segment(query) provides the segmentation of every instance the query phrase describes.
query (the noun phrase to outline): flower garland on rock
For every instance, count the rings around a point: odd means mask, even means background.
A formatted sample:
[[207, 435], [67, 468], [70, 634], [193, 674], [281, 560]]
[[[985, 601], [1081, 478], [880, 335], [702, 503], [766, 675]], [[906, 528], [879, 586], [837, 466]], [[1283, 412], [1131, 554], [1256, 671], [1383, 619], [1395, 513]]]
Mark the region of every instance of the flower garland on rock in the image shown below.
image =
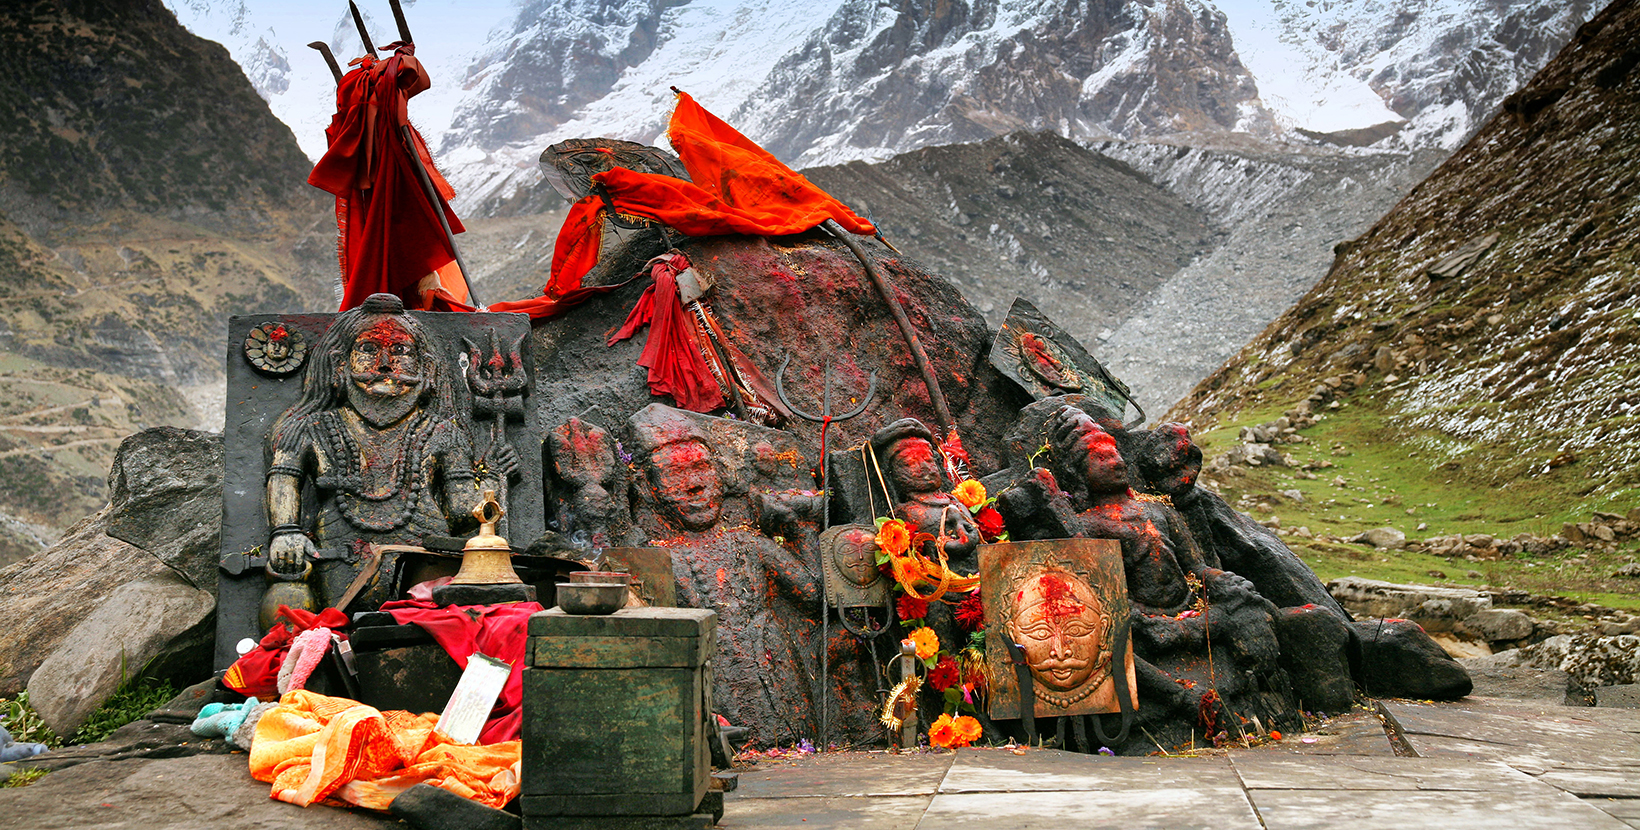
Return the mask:
[[[944, 710], [929, 727], [929, 742], [937, 747], [956, 748], [969, 745], [982, 736], [982, 726], [972, 714], [978, 712], [988, 685], [984, 655], [984, 614], [977, 575], [965, 576], [950, 571], [941, 552], [936, 563], [921, 553], [926, 541], [944, 542], [925, 532], [912, 533], [904, 520], [894, 518], [878, 518], [876, 561], [880, 569], [894, 579], [894, 590], [900, 592], [894, 608], [927, 672], [925, 683], [944, 697]], [[973, 514], [986, 544], [1008, 540], [1003, 521], [981, 482], [965, 476], [952, 491], [952, 496]], [[948, 650], [926, 621], [931, 602], [950, 604], [959, 627], [968, 634], [967, 642]], [[965, 458], [951, 459], [962, 447], [949, 441], [941, 447], [948, 460], [948, 466], [965, 473]]]

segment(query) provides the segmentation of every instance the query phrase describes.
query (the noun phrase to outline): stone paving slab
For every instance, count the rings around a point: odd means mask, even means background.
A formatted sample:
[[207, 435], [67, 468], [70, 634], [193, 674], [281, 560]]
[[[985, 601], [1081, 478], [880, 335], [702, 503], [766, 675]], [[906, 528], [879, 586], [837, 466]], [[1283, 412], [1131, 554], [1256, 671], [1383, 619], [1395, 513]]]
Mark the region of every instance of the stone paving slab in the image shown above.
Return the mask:
[[729, 797], [739, 799], [840, 796], [897, 796], [934, 794], [957, 756], [950, 752], [896, 755], [885, 752], [848, 752], [819, 754], [783, 763], [760, 762], [758, 767], [740, 772], [737, 790]]
[[1320, 732], [1289, 734], [1283, 740], [1263, 745], [1257, 751], [1302, 755], [1336, 755], [1396, 757], [1382, 724], [1373, 712], [1359, 709], [1328, 719]]
[[960, 750], [938, 791], [942, 794], [972, 792], [1029, 792], [1062, 790], [1097, 791], [1199, 787], [1212, 788], [1239, 788], [1240, 782], [1225, 758], [1107, 757], [1054, 750], [1027, 750], [1023, 756], [997, 749]]
[[1591, 719], [1584, 707], [1511, 707], [1484, 703], [1475, 707], [1385, 701], [1384, 708], [1391, 713], [1420, 756], [1491, 759], [1517, 766], [1552, 768], [1570, 765], [1595, 753], [1602, 765], [1640, 768], [1640, 742], [1634, 735]]
[[1533, 778], [1502, 763], [1447, 759], [1418, 758], [1346, 757], [1341, 756], [1298, 758], [1249, 753], [1232, 755], [1230, 761], [1248, 789], [1283, 789], [1292, 790], [1487, 791], [1500, 792], [1535, 786]]
[[1564, 768], [1550, 771], [1538, 776], [1537, 780], [1578, 796], [1589, 797], [1640, 798], [1640, 770], [1627, 770]]
[[1629, 798], [1587, 797], [1582, 800], [1587, 804], [1620, 819], [1629, 821], [1631, 823], [1640, 822], [1640, 799]]
[[1071, 827], [1106, 827], [1132, 830], [1259, 830], [1261, 824], [1240, 788], [1155, 788], [1118, 791], [1078, 792], [1074, 791], [940, 794], [934, 798], [917, 830], [945, 830], [949, 828], [982, 828], [986, 830], [1064, 830]]
[[1512, 792], [1328, 790], [1256, 790], [1249, 793], [1267, 830], [1448, 830], [1507, 828], [1514, 830], [1628, 830], [1628, 825], [1581, 800], [1543, 785]]
[[848, 828], [852, 830], [915, 830], [933, 795], [858, 797], [741, 797], [731, 794], [725, 797], [725, 813], [718, 826], [727, 830], [742, 828]]

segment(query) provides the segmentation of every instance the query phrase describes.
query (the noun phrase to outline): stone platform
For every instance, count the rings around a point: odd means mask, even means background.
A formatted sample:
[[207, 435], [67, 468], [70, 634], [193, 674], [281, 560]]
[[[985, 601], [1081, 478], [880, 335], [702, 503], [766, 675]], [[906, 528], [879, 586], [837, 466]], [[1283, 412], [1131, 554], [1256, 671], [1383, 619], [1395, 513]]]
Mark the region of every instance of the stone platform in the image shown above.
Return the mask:
[[1332, 722], [1324, 734], [1288, 737], [1277, 744], [1198, 757], [1102, 757], [1047, 750], [972, 749], [897, 756], [881, 753], [835, 753], [761, 765], [741, 774], [739, 790], [727, 796], [723, 828], [823, 827], [898, 830], [949, 828], [1061, 828], [1069, 826], [1230, 830], [1469, 828], [1640, 828], [1640, 715], [1638, 711], [1524, 704], [1471, 697], [1454, 705], [1386, 701], [1374, 712], [1360, 711]]
[[[840, 752], [761, 762], [740, 772], [738, 789], [726, 795], [722, 828], [858, 828], [862, 830], [1058, 828], [1080, 826], [1229, 830], [1468, 828], [1640, 829], [1640, 710], [1570, 707], [1472, 697], [1451, 705], [1389, 700], [1332, 720], [1315, 734], [1289, 736], [1277, 743], [1198, 757], [1103, 757], [1048, 750], [968, 749], [892, 756], [885, 752]], [[249, 778], [243, 753], [167, 757], [209, 749], [194, 744], [159, 747], [140, 730], [164, 731], [151, 725], [127, 727], [132, 736], [100, 755], [97, 746], [49, 754], [34, 760], [59, 770], [22, 789], [0, 789], [0, 826], [22, 830], [41, 828], [354, 828], [404, 826], [387, 817], [325, 807], [301, 808], [269, 800], [267, 786]]]

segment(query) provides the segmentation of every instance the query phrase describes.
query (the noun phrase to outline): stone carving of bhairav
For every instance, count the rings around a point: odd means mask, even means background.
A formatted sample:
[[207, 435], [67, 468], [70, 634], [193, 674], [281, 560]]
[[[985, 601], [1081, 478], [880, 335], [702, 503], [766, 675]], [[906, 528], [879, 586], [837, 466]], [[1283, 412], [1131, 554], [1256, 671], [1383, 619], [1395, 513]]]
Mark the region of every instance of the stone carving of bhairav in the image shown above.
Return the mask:
[[[476, 481], [471, 439], [457, 410], [449, 367], [443, 366], [427, 332], [394, 295], [376, 293], [356, 308], [339, 314], [310, 354], [301, 399], [276, 420], [268, 441], [267, 504], [270, 567], [284, 574], [301, 573], [315, 547], [331, 549], [359, 540], [383, 544], [419, 544], [423, 534], [450, 534], [449, 516], [464, 516], [477, 501], [479, 489], [494, 482]], [[306, 486], [311, 486], [312, 499], [302, 498]]]

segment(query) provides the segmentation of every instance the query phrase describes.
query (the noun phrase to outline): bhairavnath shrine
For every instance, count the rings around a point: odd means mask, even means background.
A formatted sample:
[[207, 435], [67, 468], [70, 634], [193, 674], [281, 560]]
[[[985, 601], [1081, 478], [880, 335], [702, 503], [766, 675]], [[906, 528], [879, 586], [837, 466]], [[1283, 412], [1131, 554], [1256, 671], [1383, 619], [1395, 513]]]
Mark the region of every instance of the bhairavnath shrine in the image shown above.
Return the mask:
[[1297, 727], [1301, 713], [1346, 711], [1361, 692], [1449, 700], [1469, 692], [1469, 676], [1412, 622], [1356, 623], [1280, 538], [1196, 484], [1203, 458], [1183, 424], [1147, 426], [1125, 386], [1044, 311], [1021, 299], [994, 331], [947, 280], [924, 270], [874, 227], [680, 92], [663, 149], [601, 138], [568, 141], [543, 149], [544, 177], [573, 202], [540, 297], [480, 304], [459, 253], [451, 192], [406, 116], [408, 99], [429, 86], [400, 13], [402, 41], [338, 74], [338, 111], [310, 183], [336, 195], [342, 304], [335, 314], [236, 316], [227, 331], [228, 407], [218, 629], [219, 702], [201, 728], [248, 748], [251, 770], [280, 800], [386, 809], [402, 794], [427, 784], [493, 809], [512, 807], [527, 827], [704, 827], [721, 817], [723, 776], [738, 749], [801, 745], [818, 749], [1029, 744], [1122, 755], [1261, 737]]

